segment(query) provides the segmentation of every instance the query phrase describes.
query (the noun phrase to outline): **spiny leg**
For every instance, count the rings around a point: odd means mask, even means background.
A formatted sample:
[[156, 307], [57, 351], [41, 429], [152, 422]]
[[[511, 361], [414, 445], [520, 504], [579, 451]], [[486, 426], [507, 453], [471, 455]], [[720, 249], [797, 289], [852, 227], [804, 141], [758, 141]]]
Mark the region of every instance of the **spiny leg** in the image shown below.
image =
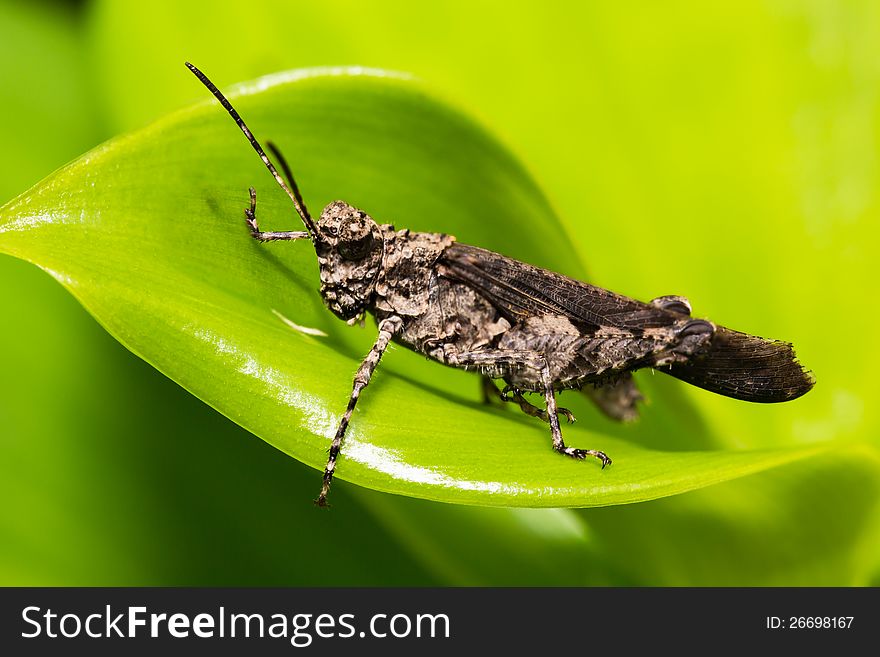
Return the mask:
[[630, 373], [624, 373], [618, 378], [594, 386], [589, 384], [580, 390], [607, 416], [615, 421], [629, 422], [638, 418], [639, 413], [638, 404], [643, 398], [636, 385]]
[[491, 405], [497, 401], [505, 402], [506, 400], [501, 392], [494, 383], [493, 379], [484, 375], [480, 377], [481, 381], [481, 389], [482, 399], [484, 404]]
[[362, 362], [354, 378], [353, 389], [346, 409], [330, 447], [328, 461], [324, 470], [322, 487], [319, 495], [315, 502], [318, 506], [327, 506], [326, 500], [332, 480], [337, 460], [348, 424], [361, 392], [369, 383], [373, 372], [378, 364], [392, 337], [402, 327], [402, 320], [397, 317], [388, 317], [379, 323], [379, 333], [371, 350]]
[[[481, 376], [481, 390], [484, 404], [491, 404], [496, 401], [500, 401], [504, 403], [517, 403], [522, 411], [526, 414], [546, 422], [548, 421], [548, 417], [545, 411], [533, 405], [517, 390], [510, 386], [506, 386], [503, 390], [499, 390], [491, 378], [487, 376]], [[574, 423], [576, 419], [573, 413], [567, 408], [559, 407], [558, 412], [564, 415], [569, 423]]]
[[603, 452], [596, 450], [590, 450], [568, 447], [564, 444], [558, 419], [558, 412], [548, 363], [545, 359], [541, 372], [541, 377], [545, 390], [545, 396], [551, 431], [553, 446], [556, 451], [577, 459], [584, 459], [588, 456], [592, 456], [601, 460], [603, 469], [611, 463], [611, 459]]
[[562, 438], [552, 378], [547, 361], [544, 355], [538, 352], [510, 350], [487, 350], [462, 353], [446, 353], [447, 363], [454, 366], [486, 368], [496, 372], [505, 367], [511, 370], [518, 367], [527, 367], [540, 373], [541, 382], [544, 388], [548, 420], [551, 430], [553, 446], [556, 451], [577, 459], [584, 459], [590, 455], [601, 460], [603, 469], [613, 461], [604, 453], [597, 450], [588, 450], [566, 447]]
[[[501, 393], [501, 399], [506, 402], [517, 403], [522, 411], [528, 415], [538, 418], [545, 422], [549, 422], [549, 417], [546, 411], [532, 404], [524, 397], [520, 391], [510, 386], [506, 386]], [[569, 409], [562, 407], [557, 408], [558, 413], [564, 415], [569, 423], [573, 423], [577, 420], [574, 415]]]
[[[481, 390], [483, 398], [483, 403], [489, 405], [496, 401], [504, 403], [517, 403], [522, 411], [531, 416], [547, 422], [548, 418], [546, 412], [528, 402], [519, 391], [508, 385], [503, 390], [499, 390], [492, 378], [485, 375], [481, 377]], [[565, 408], [559, 407], [559, 412], [566, 416], [568, 423], [574, 423], [576, 419], [572, 412]]]
[[261, 242], [284, 240], [308, 239], [310, 237], [308, 232], [304, 231], [290, 231], [274, 232], [260, 231], [258, 225], [256, 217], [256, 193], [255, 188], [249, 187], [250, 201], [250, 206], [245, 209], [246, 223], [247, 223], [252, 237]]

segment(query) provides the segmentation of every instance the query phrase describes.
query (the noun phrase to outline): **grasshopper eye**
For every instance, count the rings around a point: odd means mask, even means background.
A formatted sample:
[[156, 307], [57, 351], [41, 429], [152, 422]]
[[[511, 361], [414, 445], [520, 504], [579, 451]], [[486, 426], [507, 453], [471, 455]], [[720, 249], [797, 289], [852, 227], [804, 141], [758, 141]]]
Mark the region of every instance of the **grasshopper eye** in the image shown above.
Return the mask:
[[357, 239], [340, 242], [338, 246], [338, 251], [341, 257], [347, 260], [352, 261], [363, 259], [371, 250], [375, 241], [371, 231]]

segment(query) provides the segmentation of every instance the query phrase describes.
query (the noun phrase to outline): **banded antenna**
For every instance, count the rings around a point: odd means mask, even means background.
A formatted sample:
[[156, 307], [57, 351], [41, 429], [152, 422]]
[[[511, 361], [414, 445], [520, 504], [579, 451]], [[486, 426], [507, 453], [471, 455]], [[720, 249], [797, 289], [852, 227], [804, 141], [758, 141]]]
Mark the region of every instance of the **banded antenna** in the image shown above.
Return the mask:
[[[246, 137], [281, 188], [285, 191], [293, 203], [308, 232], [310, 238], [314, 243], [317, 232], [315, 224], [307, 210], [297, 185], [284, 159], [280, 158], [285, 172], [290, 180], [290, 186], [288, 186], [266, 154], [261, 146], [238, 113], [227, 99], [211, 81], [197, 67], [186, 61], [186, 65], [201, 82], [215, 97], [227, 111]], [[276, 156], [281, 157], [274, 145], [272, 149]]]

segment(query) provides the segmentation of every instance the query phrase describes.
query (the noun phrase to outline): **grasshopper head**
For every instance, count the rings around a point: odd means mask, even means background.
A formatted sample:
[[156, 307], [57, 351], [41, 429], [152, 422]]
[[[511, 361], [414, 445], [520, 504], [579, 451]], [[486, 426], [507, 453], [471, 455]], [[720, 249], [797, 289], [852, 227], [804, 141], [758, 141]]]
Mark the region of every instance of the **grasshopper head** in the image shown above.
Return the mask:
[[191, 64], [185, 64], [217, 99], [231, 116], [282, 189], [287, 193], [303, 223], [306, 231], [284, 239], [310, 238], [314, 245], [320, 267], [321, 294], [330, 310], [344, 320], [354, 319], [364, 312], [375, 287], [375, 280], [381, 265], [384, 244], [381, 231], [375, 222], [365, 213], [341, 201], [335, 201], [325, 208], [318, 222], [314, 222], [307, 209], [289, 167], [280, 152], [268, 141], [267, 146], [279, 162], [287, 180], [283, 179], [257, 140], [228, 100], [202, 72]]
[[375, 280], [381, 267], [383, 251], [383, 237], [378, 225], [365, 213], [341, 201], [335, 201], [325, 207], [317, 224], [314, 243], [320, 268], [321, 294], [328, 308], [341, 319], [350, 320], [362, 314], [374, 290]]

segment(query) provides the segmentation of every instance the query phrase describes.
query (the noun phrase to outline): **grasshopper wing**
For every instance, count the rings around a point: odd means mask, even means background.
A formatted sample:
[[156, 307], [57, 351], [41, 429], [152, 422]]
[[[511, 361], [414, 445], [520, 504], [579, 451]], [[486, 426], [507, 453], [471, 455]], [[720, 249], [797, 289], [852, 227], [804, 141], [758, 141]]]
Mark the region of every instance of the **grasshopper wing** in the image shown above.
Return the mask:
[[536, 315], [563, 315], [587, 334], [605, 328], [625, 329], [636, 334], [644, 329], [670, 326], [684, 315], [641, 302], [583, 282], [509, 258], [485, 249], [456, 243], [447, 248], [439, 262], [441, 274], [446, 277], [466, 284], [489, 300], [505, 317], [514, 322]]

